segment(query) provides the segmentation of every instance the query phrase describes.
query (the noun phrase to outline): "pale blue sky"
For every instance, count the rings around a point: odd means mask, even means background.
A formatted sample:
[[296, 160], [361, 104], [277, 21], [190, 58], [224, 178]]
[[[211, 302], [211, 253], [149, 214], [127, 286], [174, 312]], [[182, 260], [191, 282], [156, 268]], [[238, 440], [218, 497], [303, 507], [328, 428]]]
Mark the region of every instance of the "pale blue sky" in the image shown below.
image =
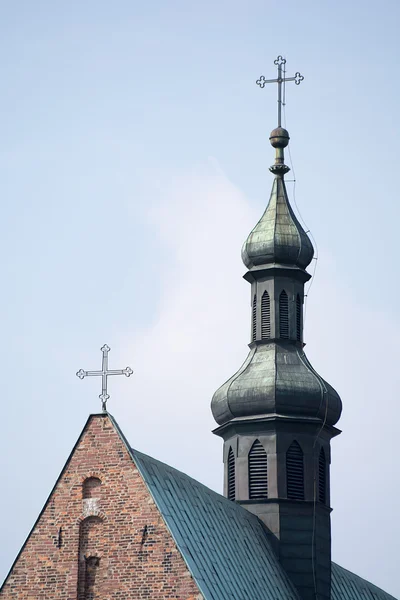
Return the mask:
[[307, 306], [306, 350], [316, 369], [337, 388], [343, 399], [342, 435], [332, 443], [333, 559], [400, 597], [398, 569], [399, 493], [397, 449], [399, 369], [397, 364], [400, 323], [398, 304], [399, 203], [398, 190], [399, 2], [385, 0], [378, 2], [256, 1], [93, 1], [4, 1], [0, 7], [0, 168], [2, 284], [0, 307], [2, 316], [3, 426], [0, 449], [3, 490], [0, 502], [0, 579], [5, 575], [49, 493], [89, 413], [99, 409], [97, 381], [78, 381], [74, 372], [100, 366], [100, 346], [106, 342], [112, 347], [110, 362], [114, 368], [133, 366], [133, 378], [112, 381], [109, 408], [133, 445], [193, 475], [214, 489], [221, 490], [221, 442], [210, 433], [214, 425], [209, 408], [212, 393], [244, 361], [249, 327], [249, 285], [241, 279], [240, 245], [266, 205], [272, 181], [268, 168], [274, 157], [267, 138], [276, 121], [276, 90], [271, 86], [261, 90], [254, 83], [261, 74], [273, 78], [275, 56], [285, 53], [289, 75], [300, 70], [305, 82], [287, 89], [287, 124], [297, 181], [296, 198], [302, 214], [318, 242], [320, 260]]

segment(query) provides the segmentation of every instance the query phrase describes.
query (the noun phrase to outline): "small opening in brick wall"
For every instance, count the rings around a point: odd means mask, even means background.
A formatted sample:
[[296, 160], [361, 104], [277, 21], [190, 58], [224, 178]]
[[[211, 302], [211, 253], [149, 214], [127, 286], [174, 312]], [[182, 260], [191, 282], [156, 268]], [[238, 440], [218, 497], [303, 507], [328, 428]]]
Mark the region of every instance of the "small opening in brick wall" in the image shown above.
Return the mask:
[[96, 477], [91, 477], [86, 479], [83, 483], [82, 490], [82, 495], [83, 499], [98, 498], [100, 497], [101, 480]]
[[140, 545], [143, 546], [145, 542], [148, 535], [148, 527], [149, 526], [145, 525], [143, 531]]
[[62, 547], [63, 539], [63, 532], [62, 527], [59, 528], [57, 544], [58, 548], [60, 548]]

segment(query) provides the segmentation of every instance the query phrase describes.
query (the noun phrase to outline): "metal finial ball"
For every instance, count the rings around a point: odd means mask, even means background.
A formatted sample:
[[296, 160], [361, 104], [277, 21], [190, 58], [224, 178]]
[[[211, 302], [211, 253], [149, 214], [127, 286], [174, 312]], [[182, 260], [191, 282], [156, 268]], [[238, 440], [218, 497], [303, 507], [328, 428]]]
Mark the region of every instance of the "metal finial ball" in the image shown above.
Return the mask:
[[288, 131], [282, 127], [278, 127], [272, 131], [269, 138], [271, 145], [275, 148], [283, 148], [287, 147], [290, 139]]

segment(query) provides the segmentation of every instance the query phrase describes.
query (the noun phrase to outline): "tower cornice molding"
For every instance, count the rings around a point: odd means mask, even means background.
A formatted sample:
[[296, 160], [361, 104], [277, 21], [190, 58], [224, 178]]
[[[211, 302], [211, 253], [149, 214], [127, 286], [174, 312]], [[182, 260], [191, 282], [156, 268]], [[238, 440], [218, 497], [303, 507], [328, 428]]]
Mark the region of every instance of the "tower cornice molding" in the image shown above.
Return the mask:
[[265, 277], [288, 277], [293, 278], [303, 283], [305, 283], [311, 279], [311, 275], [306, 271], [296, 266], [284, 265], [277, 263], [272, 263], [268, 265], [256, 266], [252, 268], [243, 275], [243, 278], [250, 283], [256, 282]]
[[297, 425], [301, 425], [304, 431], [318, 430], [320, 435], [327, 433], [330, 439], [340, 434], [341, 430], [331, 425], [324, 424], [322, 419], [315, 417], [288, 416], [275, 413], [271, 414], [245, 417], [235, 417], [228, 422], [214, 429], [212, 433], [226, 439], [235, 435], [252, 432], [256, 433], [277, 431], [293, 424]]
[[281, 346], [287, 346], [290, 348], [294, 346], [301, 350], [303, 349], [306, 344], [300, 341], [295, 340], [291, 339], [284, 339], [277, 337], [273, 337], [275, 338], [259, 339], [250, 342], [248, 345], [249, 348], [252, 349], [257, 346], [260, 346], [274, 344], [278, 344]]
[[[314, 508], [314, 502], [307, 500], [298, 500], [286, 498], [275, 498], [266, 498], [261, 501], [256, 499], [254, 500], [249, 499], [247, 500], [236, 500], [237, 503], [245, 507], [253, 505], [253, 506], [269, 504], [277, 504], [283, 506], [288, 506], [307, 507]], [[319, 502], [316, 502], [315, 506], [318, 507], [318, 510], [324, 513], [329, 515], [334, 509], [326, 505]]]

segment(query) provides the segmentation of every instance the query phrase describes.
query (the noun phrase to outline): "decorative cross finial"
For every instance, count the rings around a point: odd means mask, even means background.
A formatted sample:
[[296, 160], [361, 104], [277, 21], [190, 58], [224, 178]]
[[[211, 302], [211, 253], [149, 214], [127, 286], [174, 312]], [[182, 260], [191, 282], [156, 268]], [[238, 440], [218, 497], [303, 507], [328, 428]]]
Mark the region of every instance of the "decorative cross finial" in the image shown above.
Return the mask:
[[[267, 83], [278, 83], [278, 127], [281, 127], [281, 110], [284, 103], [285, 86], [286, 82], [294, 81], [297, 86], [305, 79], [299, 72], [296, 72], [294, 77], [285, 78], [286, 71], [285, 70], [286, 59], [279, 55], [273, 63], [277, 66], [278, 74], [277, 79], [272, 79], [266, 80], [264, 76], [261, 76], [255, 83], [261, 87], [259, 88], [264, 88]], [[282, 98], [282, 83], [283, 85], [283, 101]]]
[[108, 376], [115, 375], [124, 375], [128, 377], [134, 372], [129, 366], [122, 370], [108, 370], [108, 354], [111, 349], [106, 343], [100, 350], [101, 350], [103, 354], [102, 361], [102, 370], [98, 371], [85, 371], [81, 369], [76, 373], [77, 377], [83, 380], [86, 376], [102, 376], [102, 394], [98, 396], [102, 402], [102, 408], [103, 412], [106, 412], [106, 405], [107, 401], [110, 397], [107, 392], [107, 380]]

